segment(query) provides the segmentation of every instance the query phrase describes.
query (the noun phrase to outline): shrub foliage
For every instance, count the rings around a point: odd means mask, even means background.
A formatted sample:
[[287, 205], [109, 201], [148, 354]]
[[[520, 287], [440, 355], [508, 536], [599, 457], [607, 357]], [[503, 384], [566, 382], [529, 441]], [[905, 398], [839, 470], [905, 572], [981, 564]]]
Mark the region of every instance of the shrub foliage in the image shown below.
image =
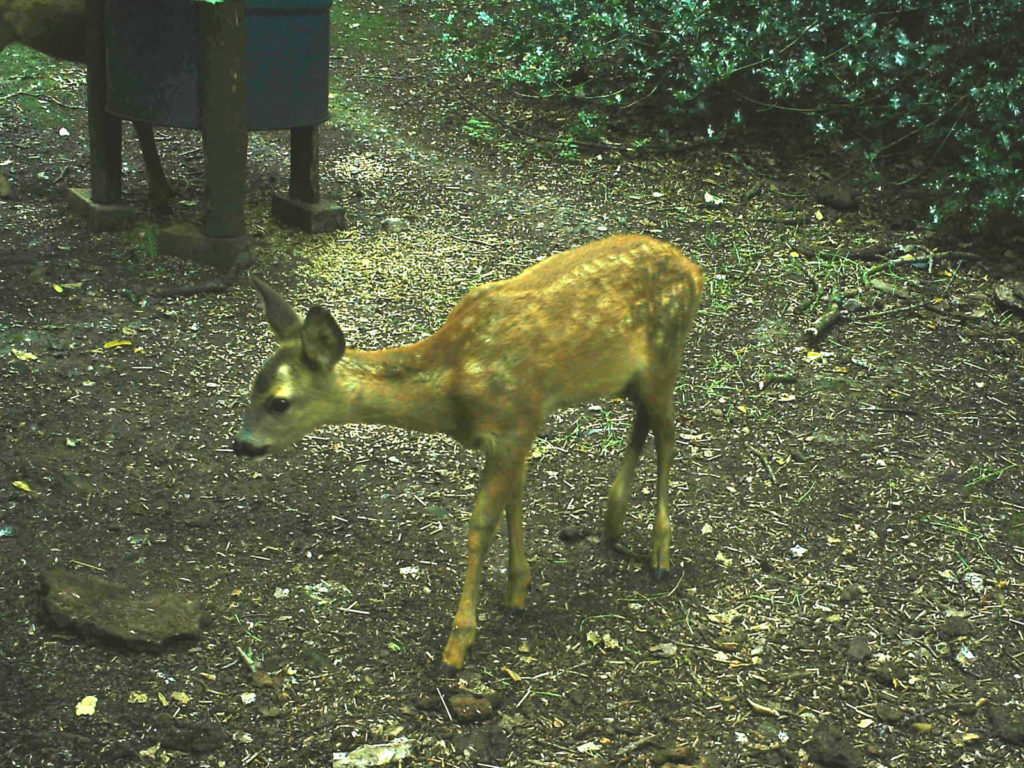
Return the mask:
[[662, 136], [670, 137], [684, 115], [704, 120], [712, 133], [720, 129], [723, 119], [742, 122], [766, 108], [803, 116], [817, 138], [861, 152], [879, 173], [893, 161], [913, 157], [916, 171], [908, 178], [933, 188], [932, 223], [979, 231], [1024, 219], [1024, 164], [1022, 160], [1022, 109], [1024, 105], [1024, 10], [1019, 0], [861, 0], [762, 0], [753, 4], [736, 0], [536, 0], [532, 2], [455, 1], [443, 17], [449, 57], [454, 64], [548, 96], [562, 95], [587, 102], [578, 120], [582, 129], [624, 109], [657, 106]]

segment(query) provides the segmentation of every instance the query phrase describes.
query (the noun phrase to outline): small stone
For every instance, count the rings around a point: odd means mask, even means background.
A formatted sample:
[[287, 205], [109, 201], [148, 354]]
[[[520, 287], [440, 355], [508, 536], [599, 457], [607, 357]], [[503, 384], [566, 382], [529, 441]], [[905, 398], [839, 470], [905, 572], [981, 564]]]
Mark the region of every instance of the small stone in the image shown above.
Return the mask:
[[827, 768], [859, 768], [864, 760], [858, 751], [843, 735], [837, 727], [827, 722], [823, 722], [816, 729], [808, 746], [808, 752], [812, 759]]
[[697, 751], [694, 747], [687, 745], [679, 745], [669, 748], [656, 750], [652, 755], [652, 764], [658, 766], [664, 766], [665, 764], [686, 765], [692, 765], [698, 762], [699, 758]]
[[901, 665], [887, 662], [883, 663], [874, 671], [873, 676], [877, 682], [888, 687], [894, 687], [896, 681], [905, 681], [909, 678], [909, 674]]
[[927, 734], [932, 732], [934, 725], [930, 723], [924, 722], [915, 722], [911, 724], [912, 728], [919, 733], [923, 734]]
[[512, 749], [512, 743], [500, 727], [494, 726], [484, 726], [464, 729], [452, 743], [457, 752], [470, 758], [468, 765], [504, 765]]
[[406, 219], [398, 217], [390, 217], [383, 220], [381, 224], [381, 228], [385, 233], [392, 234], [404, 231], [409, 228], [409, 223]]
[[252, 677], [254, 686], [258, 688], [269, 688], [274, 687], [278, 684], [276, 678], [269, 673], [263, 670], [256, 669], [252, 671]]
[[981, 704], [988, 702], [984, 699], [976, 701], [974, 700], [963, 700], [956, 705], [956, 713], [962, 716], [971, 716], [976, 714]]
[[864, 592], [863, 588], [859, 585], [855, 584], [847, 584], [841, 589], [839, 597], [841, 602], [847, 603], [856, 601]]
[[493, 705], [486, 697], [469, 694], [454, 694], [449, 700], [449, 706], [454, 717], [463, 722], [471, 722], [489, 719], [494, 713]]
[[567, 526], [560, 531], [559, 538], [563, 541], [569, 543], [577, 542], [586, 538], [590, 535], [590, 531], [582, 526]]
[[177, 719], [166, 713], [159, 713], [154, 722], [154, 729], [157, 737], [162, 746], [172, 750], [197, 754], [213, 752], [223, 745], [228, 739], [226, 731], [220, 724], [210, 721], [196, 721]]
[[1024, 281], [1016, 280], [1000, 280], [993, 288], [994, 298], [996, 306], [1002, 309], [1011, 311], [1018, 314], [1024, 314]]
[[856, 193], [852, 187], [839, 181], [824, 184], [816, 190], [815, 199], [828, 207], [843, 211], [854, 210], [858, 207]]
[[878, 720], [888, 724], [894, 724], [900, 722], [903, 718], [903, 714], [900, 709], [884, 701], [878, 703], [875, 711]]
[[938, 634], [941, 639], [947, 641], [966, 636], [971, 635], [971, 626], [965, 618], [957, 616], [950, 616], [938, 627]]
[[650, 653], [655, 656], [661, 658], [670, 658], [675, 656], [678, 651], [678, 647], [675, 643], [667, 642], [652, 646], [650, 649]]
[[846, 655], [850, 660], [858, 663], [863, 661], [871, 655], [871, 651], [869, 638], [863, 635], [858, 635], [851, 638]]
[[989, 719], [997, 736], [1007, 743], [1015, 745], [1024, 745], [1024, 716], [1021, 712], [1012, 710], [1004, 705], [991, 704], [988, 713]]

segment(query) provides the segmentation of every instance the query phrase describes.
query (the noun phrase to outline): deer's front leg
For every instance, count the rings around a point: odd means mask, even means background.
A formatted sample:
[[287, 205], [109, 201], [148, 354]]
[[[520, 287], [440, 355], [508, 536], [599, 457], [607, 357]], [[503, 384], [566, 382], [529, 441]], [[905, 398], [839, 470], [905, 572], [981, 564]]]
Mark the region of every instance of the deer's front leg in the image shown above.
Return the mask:
[[477, 606], [483, 567], [488, 550], [503, 512], [516, 488], [521, 486], [522, 471], [522, 460], [489, 455], [486, 461], [473, 513], [470, 521], [468, 561], [465, 579], [452, 630], [443, 653], [442, 675], [450, 675], [464, 666], [468, 650], [475, 638], [477, 627]]

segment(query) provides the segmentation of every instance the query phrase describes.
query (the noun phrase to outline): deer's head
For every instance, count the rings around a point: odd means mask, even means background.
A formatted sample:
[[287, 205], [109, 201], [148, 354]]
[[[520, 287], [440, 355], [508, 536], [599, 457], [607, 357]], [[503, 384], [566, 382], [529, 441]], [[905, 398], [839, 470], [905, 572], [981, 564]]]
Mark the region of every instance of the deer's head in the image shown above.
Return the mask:
[[236, 455], [259, 457], [289, 446], [304, 435], [333, 420], [334, 404], [338, 402], [337, 381], [333, 369], [345, 352], [345, 336], [327, 309], [319, 306], [311, 307], [303, 321], [279, 294], [257, 278], [251, 278], [263, 301], [267, 320], [279, 340], [279, 347], [263, 365], [256, 377], [251, 392], [251, 401], [233, 445]]

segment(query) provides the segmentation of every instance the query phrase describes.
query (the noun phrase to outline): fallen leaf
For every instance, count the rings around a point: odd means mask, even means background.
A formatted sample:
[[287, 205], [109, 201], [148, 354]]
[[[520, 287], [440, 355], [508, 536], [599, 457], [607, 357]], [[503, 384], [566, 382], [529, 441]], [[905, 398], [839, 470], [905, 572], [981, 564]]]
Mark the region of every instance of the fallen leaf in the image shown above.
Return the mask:
[[97, 702], [98, 700], [96, 696], [90, 696], [83, 697], [77, 704], [75, 710], [76, 716], [90, 716], [95, 714]]
[[675, 643], [667, 642], [652, 646], [649, 650], [652, 655], [663, 658], [671, 658], [677, 654], [678, 648]]
[[39, 357], [31, 352], [11, 347], [11, 353], [18, 359], [24, 361], [33, 361], [38, 359]]
[[30, 486], [27, 482], [20, 480], [16, 480], [12, 482], [13, 486], [25, 492], [30, 493], [36, 493]]
[[414, 743], [407, 738], [403, 737], [386, 744], [368, 744], [360, 747], [350, 752], [334, 752], [332, 758], [332, 767], [337, 768], [343, 768], [343, 766], [381, 766], [403, 761], [413, 754]]

